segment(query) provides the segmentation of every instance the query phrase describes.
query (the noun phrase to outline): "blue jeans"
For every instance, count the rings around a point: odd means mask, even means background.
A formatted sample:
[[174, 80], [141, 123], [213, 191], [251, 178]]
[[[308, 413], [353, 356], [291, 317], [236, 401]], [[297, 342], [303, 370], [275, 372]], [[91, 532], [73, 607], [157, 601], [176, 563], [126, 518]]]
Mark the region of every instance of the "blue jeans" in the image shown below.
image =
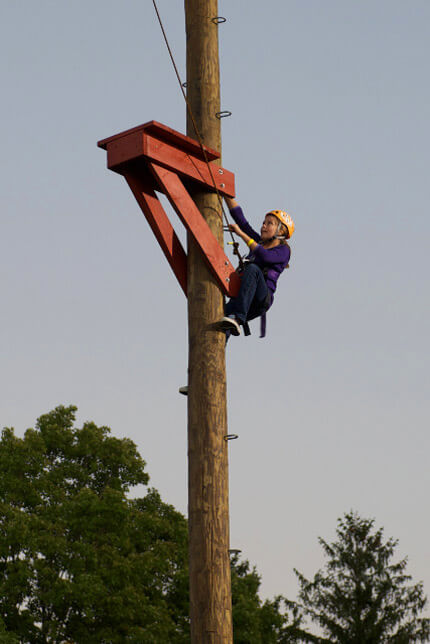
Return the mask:
[[230, 316], [234, 316], [242, 323], [263, 315], [268, 308], [268, 302], [269, 290], [265, 281], [263, 273], [259, 267], [253, 263], [247, 263], [241, 275], [241, 283], [239, 292], [237, 297], [230, 299], [225, 306], [225, 315]]

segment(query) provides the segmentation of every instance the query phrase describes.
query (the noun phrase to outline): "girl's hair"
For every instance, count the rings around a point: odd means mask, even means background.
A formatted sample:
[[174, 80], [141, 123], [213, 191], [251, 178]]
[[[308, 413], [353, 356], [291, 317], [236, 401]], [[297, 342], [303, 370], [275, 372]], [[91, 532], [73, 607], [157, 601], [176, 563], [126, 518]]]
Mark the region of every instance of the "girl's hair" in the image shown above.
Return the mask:
[[281, 245], [288, 245], [287, 241], [289, 238], [289, 234], [288, 230], [286, 226], [280, 222], [279, 223], [278, 228], [276, 236], [279, 240]]

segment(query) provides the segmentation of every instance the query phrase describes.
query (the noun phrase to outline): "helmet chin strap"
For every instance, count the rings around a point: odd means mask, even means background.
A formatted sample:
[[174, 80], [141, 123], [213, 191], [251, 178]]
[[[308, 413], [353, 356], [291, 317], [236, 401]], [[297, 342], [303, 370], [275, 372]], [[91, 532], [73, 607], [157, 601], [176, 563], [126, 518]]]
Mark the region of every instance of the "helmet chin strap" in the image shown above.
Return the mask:
[[288, 238], [284, 235], [280, 235], [280, 237], [278, 234], [282, 226], [282, 224], [283, 223], [279, 222], [277, 232], [277, 234], [273, 236], [269, 239], [264, 242], [265, 243], [269, 243], [275, 240], [281, 240], [286, 239]]

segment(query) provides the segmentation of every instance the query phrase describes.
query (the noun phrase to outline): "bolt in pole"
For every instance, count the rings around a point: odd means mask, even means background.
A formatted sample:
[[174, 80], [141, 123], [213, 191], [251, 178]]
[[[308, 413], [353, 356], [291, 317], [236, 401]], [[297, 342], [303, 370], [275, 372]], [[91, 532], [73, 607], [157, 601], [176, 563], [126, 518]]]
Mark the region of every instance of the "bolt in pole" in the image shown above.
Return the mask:
[[[233, 643], [229, 553], [228, 462], [227, 442], [223, 439], [227, 432], [225, 352], [225, 336], [211, 328], [211, 324], [223, 316], [223, 296], [206, 266], [200, 251], [188, 236], [188, 311], [189, 333], [188, 456], [189, 493], [188, 497], [191, 641], [195, 644]], [[221, 152], [221, 133], [220, 122], [215, 115], [220, 109], [220, 93], [218, 39], [218, 27], [212, 20], [217, 14], [217, 0], [185, 0], [187, 51], [187, 98], [203, 143]], [[217, 194], [199, 190], [193, 193], [193, 199], [221, 245], [223, 244], [222, 219]], [[187, 136], [197, 138], [192, 120], [187, 112]]]

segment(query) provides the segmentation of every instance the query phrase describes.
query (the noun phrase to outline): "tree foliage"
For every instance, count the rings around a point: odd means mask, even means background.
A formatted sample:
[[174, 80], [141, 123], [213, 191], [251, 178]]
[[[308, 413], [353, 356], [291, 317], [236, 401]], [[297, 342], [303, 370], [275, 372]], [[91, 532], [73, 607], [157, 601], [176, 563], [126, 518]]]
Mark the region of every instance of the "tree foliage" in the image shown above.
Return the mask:
[[42, 642], [62, 643], [68, 641], [89, 644], [135, 642], [187, 641], [187, 617], [181, 605], [186, 579], [186, 522], [181, 514], [162, 502], [157, 492], [151, 489], [143, 499], [128, 500], [126, 495], [131, 486], [149, 482], [144, 463], [131, 440], [111, 437], [109, 428], [86, 422], [80, 430], [73, 427], [76, 408], [60, 406], [39, 419], [35, 429], [27, 430], [23, 439], [16, 437], [12, 429], [4, 429], [0, 444], [0, 614], [8, 631], [16, 634], [21, 642], [35, 644]]
[[[187, 520], [171, 506], [164, 503], [155, 489], [149, 489], [143, 498], [128, 498], [131, 487], [149, 483], [144, 462], [132, 441], [111, 437], [109, 428], [87, 422], [80, 428], [74, 428], [76, 408], [60, 406], [39, 418], [36, 426], [19, 439], [11, 428], [4, 429], [0, 441], [0, 644], [149, 644], [190, 642], [187, 535]], [[338, 522], [337, 541], [331, 544], [320, 539], [328, 563], [310, 582], [296, 570], [300, 586], [299, 602], [291, 602], [280, 596], [263, 602], [259, 597], [260, 577], [247, 561], [231, 558], [234, 638], [235, 644], [263, 644], [300, 642], [364, 644], [426, 642], [430, 632], [429, 620], [420, 617], [426, 603], [422, 584], [408, 585], [412, 578], [406, 574], [406, 560], [391, 564], [396, 542], [390, 539], [384, 543], [382, 529], [374, 531], [373, 522], [348, 513]], [[314, 635], [303, 627], [306, 616], [319, 626], [325, 636]]]
[[7, 630], [4, 623], [2, 619], [0, 617], [0, 644], [19, 644], [19, 640], [16, 635], [8, 631]]
[[279, 642], [293, 642], [297, 641], [294, 636], [301, 623], [302, 619], [297, 610], [282, 596], [278, 596], [271, 600], [262, 601], [258, 593], [261, 581], [255, 567], [251, 570], [248, 561], [239, 562], [237, 555], [232, 558], [232, 600], [234, 635], [234, 644], [275, 644]]
[[[186, 519], [171, 506], [163, 503], [158, 493], [151, 488], [143, 498], [127, 499], [130, 487], [148, 482], [145, 464], [131, 440], [112, 438], [109, 428], [86, 423], [79, 429], [74, 427], [76, 408], [61, 406], [39, 418], [35, 428], [27, 430], [23, 438], [18, 438], [10, 428], [3, 431], [0, 443], [0, 644], [73, 643], [77, 644], [156, 643], [182, 644], [189, 641], [189, 609], [187, 527]], [[239, 563], [236, 556], [232, 562], [234, 641], [238, 644], [269, 644], [277, 641], [287, 621], [281, 598], [262, 602], [258, 595], [260, 579], [255, 570], [250, 571], [248, 562]]]
[[317, 572], [311, 582], [295, 570], [300, 586], [300, 604], [295, 604], [325, 633], [323, 638], [301, 630], [299, 641], [338, 644], [410, 644], [414, 642], [428, 642], [430, 635], [430, 620], [421, 616], [427, 602], [421, 582], [410, 586], [411, 576], [406, 573], [407, 559], [392, 563], [394, 552], [398, 542], [391, 538], [384, 542], [382, 528], [374, 530], [374, 520], [360, 518], [356, 513], [350, 512], [338, 520], [337, 541], [330, 544], [319, 538], [327, 560], [324, 569]]

